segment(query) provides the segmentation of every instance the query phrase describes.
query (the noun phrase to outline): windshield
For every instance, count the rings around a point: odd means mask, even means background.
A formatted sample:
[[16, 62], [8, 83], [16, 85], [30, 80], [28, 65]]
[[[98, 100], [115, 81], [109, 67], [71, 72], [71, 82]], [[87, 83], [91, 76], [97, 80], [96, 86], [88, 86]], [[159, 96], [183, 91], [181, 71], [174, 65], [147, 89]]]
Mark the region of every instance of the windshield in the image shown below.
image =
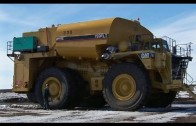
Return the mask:
[[155, 51], [161, 51], [161, 50], [165, 51], [170, 52], [170, 51], [167, 41], [163, 40], [155, 40], [155, 41], [148, 43], [150, 42], [145, 43], [144, 48], [146, 50], [151, 49]]
[[166, 40], [162, 40], [163, 45], [163, 49], [166, 51], [170, 52], [168, 44]]
[[152, 49], [160, 49], [160, 46], [158, 42], [152, 42], [152, 47], [151, 45]]
[[144, 45], [144, 50], [148, 50], [151, 49], [155, 51], [165, 51], [170, 52], [170, 51], [167, 41], [162, 39], [157, 39], [152, 42], [145, 42]]

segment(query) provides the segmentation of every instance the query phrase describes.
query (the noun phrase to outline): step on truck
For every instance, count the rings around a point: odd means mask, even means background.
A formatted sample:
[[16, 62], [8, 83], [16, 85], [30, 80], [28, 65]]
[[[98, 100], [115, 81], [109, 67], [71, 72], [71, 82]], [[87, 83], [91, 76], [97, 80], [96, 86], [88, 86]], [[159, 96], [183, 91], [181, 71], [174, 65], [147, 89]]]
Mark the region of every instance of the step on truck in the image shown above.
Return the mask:
[[42, 93], [46, 84], [49, 84], [49, 90], [50, 94], [49, 103], [51, 109], [70, 109], [78, 106], [101, 107], [107, 104], [114, 110], [131, 111], [136, 110], [142, 107], [166, 107], [173, 102], [178, 91], [187, 91], [196, 100], [196, 96], [192, 89], [194, 82], [191, 77], [187, 72], [188, 62], [192, 61], [191, 52], [191, 43], [187, 43], [179, 45], [172, 39], [168, 37], [156, 38], [151, 31], [141, 25], [139, 21], [116, 17], [105, 19], [81, 22], [41, 28], [36, 31], [24, 32], [21, 37], [14, 37], [12, 41], [7, 41], [7, 56], [14, 61], [14, 67], [13, 86], [12, 91], [18, 93], [25, 93], [30, 101], [38, 103], [43, 107], [43, 98]]

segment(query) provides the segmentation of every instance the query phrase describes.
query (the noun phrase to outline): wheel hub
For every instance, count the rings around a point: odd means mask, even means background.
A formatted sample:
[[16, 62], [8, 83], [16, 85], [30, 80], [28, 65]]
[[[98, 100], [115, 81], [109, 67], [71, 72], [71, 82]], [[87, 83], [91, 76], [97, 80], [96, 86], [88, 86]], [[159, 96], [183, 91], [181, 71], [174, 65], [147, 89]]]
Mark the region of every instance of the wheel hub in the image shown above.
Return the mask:
[[121, 100], [128, 100], [132, 98], [136, 92], [136, 83], [134, 79], [131, 75], [125, 74], [121, 74], [117, 76], [113, 81], [112, 87], [112, 91], [116, 99]]
[[44, 90], [45, 85], [48, 84], [49, 85], [49, 89], [50, 97], [54, 100], [55, 99], [59, 99], [61, 94], [61, 88], [62, 90], [61, 85], [61, 84], [59, 80], [57, 78], [53, 77], [50, 77], [48, 78], [44, 81], [42, 89]]

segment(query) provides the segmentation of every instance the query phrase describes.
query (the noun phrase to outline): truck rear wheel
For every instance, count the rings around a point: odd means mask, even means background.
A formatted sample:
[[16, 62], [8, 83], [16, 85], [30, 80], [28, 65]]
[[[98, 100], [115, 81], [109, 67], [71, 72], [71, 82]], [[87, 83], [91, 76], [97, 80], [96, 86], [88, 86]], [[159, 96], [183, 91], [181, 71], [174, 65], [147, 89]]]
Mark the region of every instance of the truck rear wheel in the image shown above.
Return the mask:
[[176, 96], [177, 92], [178, 91], [170, 91], [169, 93], [165, 93], [161, 92], [152, 94], [152, 95], [149, 100], [149, 102], [148, 100], [145, 106], [151, 108], [166, 107], [171, 104], [174, 100]]
[[107, 102], [111, 107], [112, 108], [116, 110], [135, 110], [141, 107], [145, 104], [147, 98], [150, 90], [150, 86], [148, 85], [148, 81], [146, 76], [144, 72], [136, 65], [132, 63], [121, 63], [116, 65], [115, 65], [110, 69], [109, 70], [105, 76], [104, 81], [104, 87], [103, 91], [104, 97]]
[[38, 103], [38, 102], [36, 98], [35, 92], [28, 92], [27, 95], [27, 97], [29, 101], [34, 103]]
[[42, 93], [44, 89], [44, 87], [46, 83], [49, 84], [49, 93], [50, 91], [49, 104], [51, 109], [56, 109], [71, 108], [75, 107], [75, 100], [78, 100], [76, 94], [76, 86], [74, 82], [74, 80], [70, 73], [70, 72], [62, 70], [58, 68], [49, 68], [40, 73], [39, 78], [38, 76], [37, 82], [35, 87], [36, 95], [38, 101], [43, 107], [43, 98]]

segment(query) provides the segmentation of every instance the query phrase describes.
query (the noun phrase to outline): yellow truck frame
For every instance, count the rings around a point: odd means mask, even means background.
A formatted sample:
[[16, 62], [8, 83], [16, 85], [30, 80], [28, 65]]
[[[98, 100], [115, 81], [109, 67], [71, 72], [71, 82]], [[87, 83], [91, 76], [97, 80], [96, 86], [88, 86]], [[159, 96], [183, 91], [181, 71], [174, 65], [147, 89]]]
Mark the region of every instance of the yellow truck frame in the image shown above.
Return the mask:
[[172, 103], [178, 91], [187, 90], [195, 100], [196, 96], [190, 88], [194, 82], [192, 79], [188, 84], [187, 72], [188, 62], [192, 61], [191, 52], [191, 43], [185, 44], [180, 46], [176, 44], [175, 40], [167, 37], [159, 38], [155, 38], [153, 34], [136, 20], [130, 20], [116, 17], [104, 19], [82, 22], [42, 28], [37, 31], [23, 33], [22, 37], [14, 37], [14, 40], [7, 43], [7, 56], [13, 59], [14, 63], [13, 92], [22, 93], [26, 93], [30, 101], [37, 102], [43, 106], [43, 99], [42, 94], [45, 84], [49, 84], [50, 100], [50, 105], [51, 109], [73, 108], [77, 106], [85, 105], [92, 106], [101, 107], [107, 104], [116, 110], [136, 110], [143, 106], [150, 107], [165, 107]]

